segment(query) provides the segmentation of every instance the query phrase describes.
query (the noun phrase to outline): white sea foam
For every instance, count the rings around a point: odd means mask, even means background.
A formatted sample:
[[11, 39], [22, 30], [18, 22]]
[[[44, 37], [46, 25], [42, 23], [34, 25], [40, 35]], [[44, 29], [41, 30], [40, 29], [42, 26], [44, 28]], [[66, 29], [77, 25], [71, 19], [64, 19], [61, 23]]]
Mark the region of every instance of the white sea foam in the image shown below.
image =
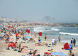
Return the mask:
[[37, 32], [44, 32], [45, 30], [45, 28], [43, 27], [34, 27], [34, 31]]
[[51, 28], [52, 31], [60, 31], [60, 29], [55, 28]]
[[47, 27], [35, 27], [33, 28], [35, 32], [43, 32], [52, 31]]
[[59, 32], [59, 34], [68, 35], [78, 36], [78, 34], [76, 33], [69, 33], [63, 32]]

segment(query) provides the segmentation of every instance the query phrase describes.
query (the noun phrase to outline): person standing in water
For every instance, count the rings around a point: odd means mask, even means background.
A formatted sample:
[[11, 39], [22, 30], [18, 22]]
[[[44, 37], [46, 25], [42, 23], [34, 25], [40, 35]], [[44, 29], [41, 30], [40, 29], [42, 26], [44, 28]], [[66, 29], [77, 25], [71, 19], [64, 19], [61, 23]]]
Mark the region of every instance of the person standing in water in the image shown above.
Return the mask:
[[73, 44], [75, 48], [76, 41], [75, 37], [73, 40]]
[[60, 42], [61, 41], [61, 37], [59, 35], [58, 37], [58, 41]]

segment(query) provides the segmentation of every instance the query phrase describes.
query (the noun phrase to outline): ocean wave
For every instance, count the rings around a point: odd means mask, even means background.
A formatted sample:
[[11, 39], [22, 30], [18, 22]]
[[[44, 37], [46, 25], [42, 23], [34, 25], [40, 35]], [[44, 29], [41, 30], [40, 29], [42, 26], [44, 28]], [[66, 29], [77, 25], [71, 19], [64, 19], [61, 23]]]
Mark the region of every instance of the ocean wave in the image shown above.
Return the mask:
[[39, 32], [50, 31], [44, 27], [34, 27], [34, 30], [35, 32]]
[[51, 28], [52, 31], [60, 31], [60, 29], [55, 28]]
[[68, 35], [78, 36], [78, 34], [76, 33], [69, 33], [63, 32], [59, 32], [59, 34]]

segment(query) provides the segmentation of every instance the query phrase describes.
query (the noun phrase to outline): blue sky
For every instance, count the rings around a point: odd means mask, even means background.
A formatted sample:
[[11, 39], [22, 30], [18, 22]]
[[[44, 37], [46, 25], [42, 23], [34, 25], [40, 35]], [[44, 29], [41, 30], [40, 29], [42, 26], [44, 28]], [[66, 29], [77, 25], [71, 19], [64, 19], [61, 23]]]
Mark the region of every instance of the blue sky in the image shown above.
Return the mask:
[[[0, 16], [7, 17], [13, 19], [17, 18], [17, 20], [22, 20], [37, 21], [41, 21], [56, 22], [63, 22], [67, 23], [78, 22], [78, 0], [0, 0]], [[46, 16], [49, 16], [49, 18], [46, 18]]]

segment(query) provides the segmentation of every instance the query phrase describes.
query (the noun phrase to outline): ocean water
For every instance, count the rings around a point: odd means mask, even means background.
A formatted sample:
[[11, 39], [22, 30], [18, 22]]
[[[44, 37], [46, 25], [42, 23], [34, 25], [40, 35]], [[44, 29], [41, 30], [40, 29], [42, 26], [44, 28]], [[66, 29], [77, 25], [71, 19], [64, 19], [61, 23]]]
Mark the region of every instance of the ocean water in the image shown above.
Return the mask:
[[33, 31], [38, 32], [43, 32], [43, 37], [44, 37], [46, 33], [47, 38], [51, 40], [52, 39], [57, 39], [57, 38], [60, 34], [61, 40], [62, 42], [66, 42], [70, 43], [70, 40], [73, 38], [77, 39], [76, 40], [76, 45], [78, 48], [78, 27], [61, 27], [63, 26], [55, 27], [50, 27], [52, 26], [48, 27], [43, 27], [45, 26], [41, 27], [35, 27], [34, 26]]
[[78, 27], [64, 27], [60, 26], [58, 27], [44, 26], [36, 26], [32, 28], [29, 27], [27, 28], [31, 30], [32, 33], [33, 31], [39, 33], [37, 32], [42, 32], [43, 34], [42, 38], [43, 37], [45, 36], [46, 33], [46, 35], [49, 40], [53, 39], [57, 39], [60, 34], [61, 40], [61, 41], [65, 43], [66, 42], [70, 43], [70, 40], [73, 38], [77, 39], [76, 40], [76, 45], [78, 48]]

